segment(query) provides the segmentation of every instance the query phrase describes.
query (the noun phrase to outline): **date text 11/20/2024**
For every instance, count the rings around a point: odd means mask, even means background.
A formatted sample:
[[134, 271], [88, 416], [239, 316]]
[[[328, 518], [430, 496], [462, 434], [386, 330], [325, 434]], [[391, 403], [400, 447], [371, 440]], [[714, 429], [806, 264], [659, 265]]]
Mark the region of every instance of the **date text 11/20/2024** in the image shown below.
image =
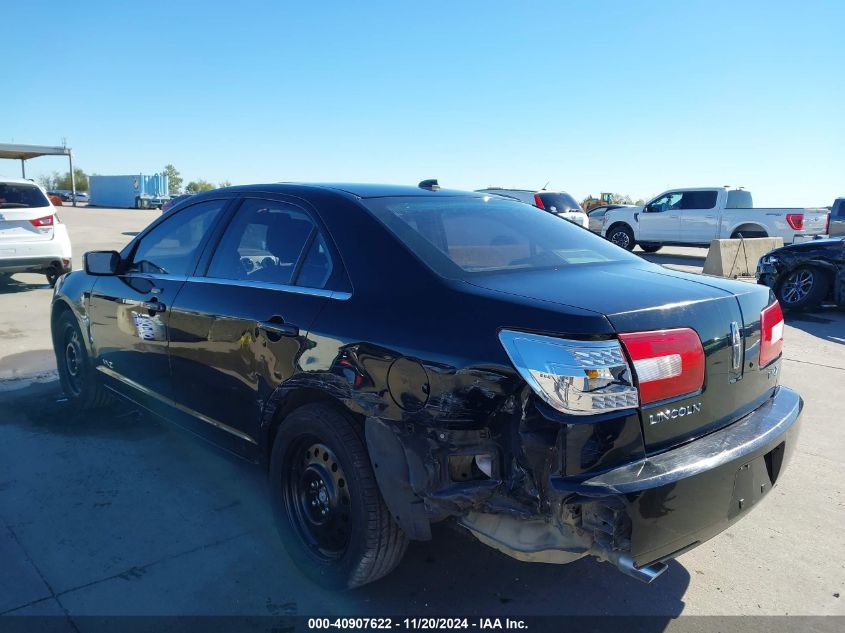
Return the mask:
[[524, 620], [511, 618], [432, 618], [404, 618], [400, 619], [386, 618], [308, 618], [308, 630], [330, 630], [334, 629], [343, 630], [390, 630], [395, 629], [418, 630], [528, 630], [528, 625]]

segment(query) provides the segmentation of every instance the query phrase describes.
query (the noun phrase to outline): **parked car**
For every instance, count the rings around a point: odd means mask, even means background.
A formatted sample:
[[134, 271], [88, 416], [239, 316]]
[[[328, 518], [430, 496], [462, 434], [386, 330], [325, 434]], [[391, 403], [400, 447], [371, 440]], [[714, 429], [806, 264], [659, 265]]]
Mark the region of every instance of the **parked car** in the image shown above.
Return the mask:
[[571, 195], [562, 191], [548, 191], [544, 190], [536, 191], [490, 187], [491, 188], [477, 190], [478, 192], [497, 195], [518, 200], [523, 203], [530, 204], [586, 228], [588, 227], [588, 218], [579, 204]]
[[[75, 196], [76, 202], [89, 202], [89, 197], [88, 193], [81, 191], [76, 191]], [[73, 201], [74, 195], [71, 191], [70, 200]]]
[[822, 239], [785, 246], [771, 251], [759, 259], [756, 272], [757, 282], [773, 289], [775, 294], [783, 307], [788, 310], [809, 310], [818, 307], [824, 300], [845, 306], [845, 237]]
[[835, 200], [834, 203], [830, 209], [829, 222], [829, 236], [834, 237], [845, 236], [845, 197], [840, 197]]
[[93, 408], [117, 393], [267, 468], [281, 538], [304, 575], [329, 588], [355, 587], [384, 576], [400, 562], [409, 539], [430, 540], [432, 523], [452, 517], [484, 543], [522, 560], [564, 563], [589, 555], [611, 562], [624, 573], [649, 582], [667, 568], [663, 562], [711, 538], [747, 513], [778, 482], [795, 446], [802, 400], [794, 391], [778, 385], [783, 327], [781, 309], [768, 290], [757, 285], [672, 271], [643, 260], [568, 222], [515, 200], [425, 186], [275, 184], [231, 187], [202, 194], [157, 219], [121, 251], [87, 252], [84, 270], [63, 277], [52, 303], [52, 333], [61, 383], [72, 405]]
[[604, 215], [602, 235], [619, 246], [631, 251], [637, 243], [647, 252], [653, 252], [666, 244], [694, 246], [705, 246], [715, 239], [766, 237], [783, 237], [784, 243], [789, 244], [803, 237], [824, 234], [827, 222], [827, 211], [818, 209], [776, 208], [753, 208], [751, 192], [743, 190], [729, 190], [723, 187], [693, 189], [678, 189], [666, 191], [650, 201], [643, 207], [628, 207], [611, 210]]
[[164, 203], [161, 209], [162, 213], [168, 212], [171, 208], [185, 200], [191, 197], [194, 194], [178, 194], [176, 195], [172, 195], [168, 201]]
[[59, 276], [71, 269], [71, 244], [65, 225], [61, 223], [54, 207], [41, 187], [26, 179], [0, 178], [0, 276], [7, 276], [16, 272], [32, 272], [45, 274], [50, 284], [54, 285]]
[[598, 206], [586, 212], [589, 222], [588, 228], [594, 233], [601, 234], [603, 225], [603, 221], [605, 213], [610, 210], [625, 207], [629, 207], [634, 205], [616, 204]]

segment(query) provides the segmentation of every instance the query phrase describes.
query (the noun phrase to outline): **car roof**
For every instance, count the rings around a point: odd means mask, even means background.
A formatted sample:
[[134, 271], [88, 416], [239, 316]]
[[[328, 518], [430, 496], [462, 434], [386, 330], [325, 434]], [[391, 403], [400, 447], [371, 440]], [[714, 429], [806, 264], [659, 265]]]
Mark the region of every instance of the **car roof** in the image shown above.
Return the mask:
[[405, 196], [425, 197], [440, 196], [464, 196], [481, 197], [477, 193], [468, 191], [445, 189], [438, 189], [434, 190], [415, 186], [382, 184], [364, 183], [309, 183], [284, 182], [276, 183], [225, 187], [225, 191], [238, 192], [256, 191], [285, 193], [292, 190], [313, 189], [329, 190], [347, 194], [360, 198], [396, 197]]
[[24, 184], [31, 185], [41, 188], [38, 184], [32, 180], [23, 178], [7, 177], [0, 176], [0, 182], [4, 183], [15, 184]]

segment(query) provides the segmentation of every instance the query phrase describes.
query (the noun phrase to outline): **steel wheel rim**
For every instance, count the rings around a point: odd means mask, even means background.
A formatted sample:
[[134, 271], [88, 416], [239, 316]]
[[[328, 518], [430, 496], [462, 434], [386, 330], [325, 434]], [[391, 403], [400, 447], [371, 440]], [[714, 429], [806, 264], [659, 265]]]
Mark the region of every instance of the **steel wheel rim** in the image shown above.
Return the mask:
[[800, 270], [792, 273], [788, 276], [782, 287], [781, 295], [784, 302], [788, 304], [794, 304], [799, 302], [808, 296], [814, 284], [814, 276], [812, 272], [808, 270]]
[[314, 436], [299, 438], [287, 452], [287, 470], [282, 492], [284, 504], [290, 521], [299, 537], [314, 557], [322, 561], [335, 561], [344, 554], [351, 540], [352, 524], [351, 498], [346, 476], [334, 452]]
[[624, 231], [615, 231], [611, 237], [611, 242], [621, 247], [625, 248], [629, 245], [630, 241], [628, 234]]
[[79, 335], [74, 329], [70, 328], [66, 336], [66, 340], [64, 356], [64, 363], [69, 385], [74, 396], [81, 394], [83, 385], [83, 354]]

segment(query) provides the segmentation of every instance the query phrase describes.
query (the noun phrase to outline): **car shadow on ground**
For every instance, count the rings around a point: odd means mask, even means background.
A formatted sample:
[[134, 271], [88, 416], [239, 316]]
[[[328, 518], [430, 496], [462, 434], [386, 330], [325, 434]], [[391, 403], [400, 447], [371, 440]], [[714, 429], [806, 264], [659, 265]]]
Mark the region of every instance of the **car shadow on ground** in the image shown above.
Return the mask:
[[10, 294], [24, 292], [39, 289], [49, 289], [51, 288], [45, 277], [42, 277], [44, 283], [36, 283], [21, 281], [12, 276], [0, 275], [0, 295], [5, 294]]
[[[671, 562], [667, 571], [649, 586], [618, 572], [612, 565], [587, 558], [565, 566], [519, 562], [485, 546], [457, 525], [449, 521], [433, 525], [433, 541], [411, 543], [402, 564], [384, 579], [349, 592], [328, 592], [314, 586], [290, 563], [276, 535], [265, 471], [190, 435], [152, 415], [121, 402], [94, 414], [74, 413], [67, 404], [57, 382], [33, 385], [13, 394], [0, 394], [0, 427], [10, 423], [38, 437], [53, 436], [60, 442], [62, 454], [79, 453], [80, 468], [89, 477], [104, 467], [105, 479], [96, 474], [97, 487], [116, 488], [115, 497], [133, 494], [133, 486], [160, 497], [159, 504], [178, 498], [178, 489], [201, 490], [207, 503], [191, 512], [207, 513], [225, 507], [225, 521], [248, 527], [251, 546], [231, 553], [237, 561], [227, 568], [227, 586], [259, 587], [268, 605], [292, 605], [295, 613], [413, 617], [450, 616], [594, 616], [635, 615], [653, 616], [640, 622], [639, 631], [661, 631], [685, 609], [683, 598], [690, 583], [690, 574], [679, 562]], [[121, 485], [119, 477], [109, 475], [113, 466], [100, 464], [109, 457], [90, 453], [102, 451], [108, 445], [111, 453], [133, 455], [131, 461], [149, 464], [151, 479]], [[181, 571], [175, 567], [149, 576], [146, 592], [164, 592], [169, 583], [191, 585], [197, 570]], [[190, 512], [187, 519], [171, 519], [162, 536], [190, 531]], [[132, 527], [121, 537], [126, 547], [144, 540], [143, 527]], [[94, 597], [85, 605], [89, 613], [108, 612], [115, 604], [100, 604]], [[156, 601], [149, 598], [141, 606], [127, 602], [125, 608], [154, 609]], [[227, 555], [210, 549], [203, 565], [221, 565], [208, 560]], [[214, 610], [215, 604], [192, 603], [192, 611]], [[164, 456], [190, 466], [161, 464]], [[68, 487], [63, 494], [84, 496], [84, 492]], [[62, 551], [62, 561], [81, 554]], [[265, 608], [246, 601], [247, 609]], [[88, 533], [98, 527], [86, 524]], [[14, 409], [17, 416], [3, 414]]]
[[845, 306], [823, 306], [811, 312], [804, 312], [786, 311], [785, 320], [787, 324], [825, 341], [845, 345]]
[[634, 254], [638, 255], [647, 261], [657, 264], [662, 265], [693, 266], [703, 267], [706, 257], [707, 251], [705, 250], [702, 255], [662, 254], [660, 252], [651, 254], [636, 250]]

